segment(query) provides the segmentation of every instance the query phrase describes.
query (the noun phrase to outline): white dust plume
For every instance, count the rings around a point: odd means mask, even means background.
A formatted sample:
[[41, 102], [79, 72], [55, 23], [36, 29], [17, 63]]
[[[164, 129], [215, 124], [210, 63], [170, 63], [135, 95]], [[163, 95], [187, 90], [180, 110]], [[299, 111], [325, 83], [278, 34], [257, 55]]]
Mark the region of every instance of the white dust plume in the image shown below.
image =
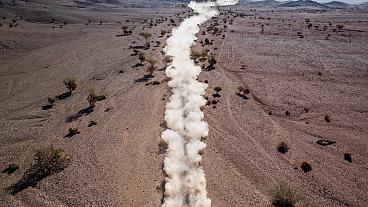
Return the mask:
[[197, 78], [201, 71], [200, 67], [195, 65], [193, 60], [190, 57], [190, 48], [196, 39], [195, 34], [199, 32], [199, 26], [219, 13], [215, 6], [233, 5], [237, 3], [237, 0], [216, 0], [218, 1], [199, 2], [191, 1], [188, 6], [197, 14], [184, 20], [179, 27], [173, 29], [172, 35], [167, 41], [167, 45], [164, 50], [167, 56], [172, 58], [171, 64], [167, 67], [166, 72], [167, 77], [171, 78], [168, 84], [172, 89], [172, 95], [166, 107], [165, 115], [165, 119], [168, 129], [163, 132], [161, 136], [168, 146], [164, 163], [164, 169], [167, 175], [165, 187], [165, 199], [162, 207], [211, 207], [211, 201], [207, 195], [205, 174], [201, 165], [202, 156], [199, 153], [207, 146], [200, 139], [208, 135], [208, 127], [207, 123], [203, 121], [204, 115], [200, 108], [205, 105], [206, 101], [203, 96], [208, 85], [197, 81]]

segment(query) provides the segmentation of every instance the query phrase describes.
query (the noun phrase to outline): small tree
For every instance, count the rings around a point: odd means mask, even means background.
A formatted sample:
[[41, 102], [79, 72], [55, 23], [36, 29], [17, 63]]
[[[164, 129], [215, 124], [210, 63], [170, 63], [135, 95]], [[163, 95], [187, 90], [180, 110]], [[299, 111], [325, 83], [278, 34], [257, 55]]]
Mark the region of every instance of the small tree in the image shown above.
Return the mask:
[[306, 162], [302, 162], [301, 167], [302, 170], [306, 173], [310, 172], [312, 169], [311, 165], [310, 164]]
[[69, 138], [74, 136], [75, 135], [80, 134], [80, 131], [76, 128], [69, 128], [68, 130], [68, 134], [64, 137], [69, 137]]
[[209, 45], [210, 43], [209, 39], [207, 38], [205, 38], [205, 44]]
[[349, 162], [351, 163], [352, 161], [352, 157], [351, 153], [344, 153], [344, 159]]
[[222, 88], [217, 86], [217, 87], [214, 88], [214, 89], [216, 93], [216, 95], [219, 95], [219, 92], [222, 91]]
[[215, 55], [211, 54], [209, 56], [208, 54], [207, 60], [209, 64], [209, 69], [214, 69], [214, 66], [217, 62]]
[[344, 25], [340, 24], [339, 24], [335, 26], [337, 27], [336, 28], [340, 31], [344, 28]]
[[23, 176], [19, 181], [8, 188], [11, 195], [14, 195], [32, 186], [36, 186], [38, 182], [50, 175], [60, 172], [65, 169], [70, 164], [71, 158], [64, 150], [57, 148], [51, 147], [44, 149], [38, 150], [35, 156], [35, 162], [30, 168], [30, 169], [25, 172]]
[[64, 82], [64, 84], [71, 94], [77, 87], [76, 80], [74, 79], [66, 79], [62, 82]]
[[145, 47], [147, 50], [150, 46], [149, 42], [149, 38], [153, 35], [152, 34], [147, 32], [143, 32], [139, 34], [143, 39], [144, 37], [145, 43], [146, 41]]
[[139, 50], [135, 49], [133, 49], [133, 55], [135, 56], [139, 54]]
[[276, 207], [293, 207], [301, 200], [300, 196], [296, 192], [292, 190], [290, 186], [285, 183], [279, 183], [272, 188], [269, 193], [271, 198], [271, 206]]
[[48, 100], [49, 104], [52, 105], [55, 103], [56, 99], [51, 97], [49, 97]]
[[144, 60], [145, 62], [146, 57], [145, 59], [145, 54], [144, 53], [139, 51], [138, 54], [138, 60], [139, 58], [141, 65], [143, 62]]
[[151, 58], [150, 58], [146, 60], [150, 65], [148, 66], [147, 71], [149, 72], [149, 76], [152, 77], [153, 77], [153, 74], [156, 69], [157, 69], [156, 67], [157, 61]]
[[277, 147], [278, 152], [282, 154], [286, 154], [288, 152], [289, 148], [285, 142], [280, 142]]
[[163, 37], [166, 33], [166, 31], [165, 30], [161, 30], [161, 34]]
[[95, 91], [92, 89], [90, 89], [89, 92], [89, 94], [87, 98], [88, 102], [89, 102], [90, 108], [94, 108], [96, 103], [96, 102], [101, 101], [106, 99], [106, 96], [102, 95], [96, 95]]
[[242, 86], [238, 86], [237, 89], [239, 92], [238, 93], [242, 95], [246, 95], [250, 93], [249, 89], [246, 88]]
[[128, 26], [122, 26], [122, 31], [123, 29], [124, 34], [128, 34], [129, 33], [128, 28]]

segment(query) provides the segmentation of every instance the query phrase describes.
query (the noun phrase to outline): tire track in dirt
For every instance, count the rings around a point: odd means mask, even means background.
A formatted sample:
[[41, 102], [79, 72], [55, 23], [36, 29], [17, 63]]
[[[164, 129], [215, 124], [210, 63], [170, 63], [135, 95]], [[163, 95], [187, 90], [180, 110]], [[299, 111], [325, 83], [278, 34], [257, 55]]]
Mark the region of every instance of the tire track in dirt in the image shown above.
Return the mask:
[[[264, 154], [265, 155], [271, 160], [272, 159], [271, 157], [256, 140], [245, 131], [242, 129], [241, 125], [236, 119], [233, 113], [230, 101], [230, 98], [228, 94], [226, 94], [225, 97], [227, 107], [227, 111], [232, 120], [236, 126], [237, 129], [241, 131], [243, 135], [247, 136]], [[227, 76], [224, 70], [226, 68], [230, 67], [234, 64], [235, 60], [235, 58], [233, 54], [230, 50], [230, 48], [228, 48], [228, 57], [230, 59], [229, 57], [233, 57], [231, 59], [232, 59], [228, 66], [220, 65], [220, 63], [226, 40], [227, 42], [227, 34], [226, 32], [226, 36], [221, 46], [221, 49], [219, 54], [218, 63], [218, 67], [220, 70], [221, 74], [220, 78], [221, 76], [225, 82], [226, 88], [230, 88], [229, 78]], [[233, 47], [231, 47], [231, 50], [233, 50]]]

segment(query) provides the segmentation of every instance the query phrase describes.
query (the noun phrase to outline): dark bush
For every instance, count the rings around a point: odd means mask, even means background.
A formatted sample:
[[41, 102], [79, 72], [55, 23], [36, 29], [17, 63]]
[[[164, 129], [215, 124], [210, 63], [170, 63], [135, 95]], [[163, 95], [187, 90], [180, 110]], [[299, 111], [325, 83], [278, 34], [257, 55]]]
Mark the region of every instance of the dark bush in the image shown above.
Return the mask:
[[294, 191], [290, 188], [290, 186], [284, 183], [280, 183], [276, 185], [270, 190], [271, 204], [274, 207], [294, 207], [300, 199], [299, 195]]
[[310, 164], [306, 162], [302, 162], [301, 166], [302, 170], [306, 173], [310, 172], [312, 169], [311, 165]]
[[81, 132], [76, 128], [69, 128], [68, 130], [68, 134], [64, 137], [69, 137], [69, 138], [74, 136], [75, 135], [79, 134]]
[[329, 122], [327, 123], [331, 122], [330, 118], [327, 114], [324, 118], [326, 122]]
[[37, 151], [35, 158], [36, 163], [32, 165], [30, 169], [23, 175], [22, 179], [13, 185], [8, 188], [10, 194], [14, 195], [21, 191], [30, 187], [35, 187], [37, 184], [39, 182], [46, 177], [62, 171], [69, 165], [71, 158], [61, 149], [57, 149], [53, 147], [48, 148]]
[[64, 84], [71, 94], [77, 87], [76, 80], [74, 79], [66, 79], [62, 82], [64, 82]]
[[286, 143], [284, 142], [280, 142], [277, 147], [278, 152], [282, 154], [286, 154], [287, 153], [289, 149]]
[[352, 161], [352, 157], [351, 153], [344, 153], [344, 159], [349, 162], [351, 163]]

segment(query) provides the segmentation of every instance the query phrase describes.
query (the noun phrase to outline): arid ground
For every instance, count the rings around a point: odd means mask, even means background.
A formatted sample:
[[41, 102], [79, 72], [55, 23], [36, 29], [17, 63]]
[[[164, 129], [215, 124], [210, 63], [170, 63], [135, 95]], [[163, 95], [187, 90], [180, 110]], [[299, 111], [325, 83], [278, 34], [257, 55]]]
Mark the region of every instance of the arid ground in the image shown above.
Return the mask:
[[[162, 168], [165, 150], [159, 134], [165, 129], [164, 115], [165, 105], [171, 95], [164, 70], [168, 61], [162, 51], [173, 27], [192, 14], [190, 10], [172, 5], [159, 5], [153, 8], [142, 8], [129, 4], [123, 7], [53, 4], [39, 3], [24, 2], [12, 7], [5, 5], [0, 10], [0, 167], [0, 206], [8, 207], [27, 206], [108, 206], [147, 207], [160, 206], [163, 198], [165, 176]], [[266, 206], [270, 203], [269, 190], [275, 183], [286, 182], [313, 206], [330, 207], [368, 207], [368, 11], [363, 9], [329, 10], [323, 11], [287, 9], [252, 8], [243, 6], [221, 7], [221, 15], [204, 24], [192, 51], [203, 52], [206, 48], [218, 60], [213, 69], [209, 67], [205, 56], [196, 61], [204, 68], [198, 80], [208, 83], [207, 95], [208, 103], [204, 108], [205, 118], [210, 128], [209, 136], [205, 138], [206, 147], [203, 164], [207, 180], [207, 188], [214, 207]], [[70, 160], [65, 168], [43, 176], [15, 191], [13, 185], [22, 181], [37, 164], [35, 157], [37, 151], [51, 146], [64, 150]], [[92, 88], [97, 95], [103, 95], [107, 98], [98, 102], [91, 108], [86, 98]], [[68, 91], [62, 81], [69, 78], [76, 80], [77, 88], [66, 97], [58, 96]], [[150, 48], [144, 48], [145, 43], [139, 33], [150, 32]], [[156, 60], [153, 78], [148, 76], [149, 59]], [[284, 155], [276, 149], [281, 142], [286, 142], [288, 150]], [[147, 60], [141, 63], [134, 50], [142, 51]], [[304, 161], [311, 166], [311, 171], [305, 172], [301, 166]], [[69, 128], [77, 129], [79, 134], [67, 136]], [[20, 167], [13, 172], [6, 171], [10, 164]], [[351, 153], [351, 163], [344, 158], [345, 153]], [[133, 32], [124, 34], [123, 25]], [[215, 86], [223, 89], [216, 95]], [[239, 93], [238, 86], [248, 89]], [[56, 100], [50, 106], [49, 98]]]

